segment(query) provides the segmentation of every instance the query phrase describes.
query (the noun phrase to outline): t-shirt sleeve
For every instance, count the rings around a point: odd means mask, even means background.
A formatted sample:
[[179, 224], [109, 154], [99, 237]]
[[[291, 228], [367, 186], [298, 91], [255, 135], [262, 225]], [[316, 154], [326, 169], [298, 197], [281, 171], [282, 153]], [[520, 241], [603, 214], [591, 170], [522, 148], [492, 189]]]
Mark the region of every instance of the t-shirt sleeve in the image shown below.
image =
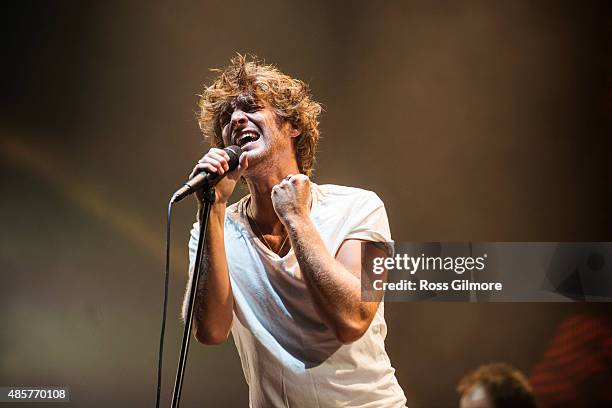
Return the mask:
[[190, 232], [190, 237], [188, 245], [189, 265], [189, 275], [192, 276], [193, 274], [193, 270], [195, 266], [195, 261], [198, 243], [199, 233], [199, 223], [195, 222]]
[[375, 193], [367, 191], [356, 200], [349, 216], [349, 229], [345, 239], [355, 239], [367, 241], [384, 243], [389, 254], [393, 254], [393, 242], [391, 236], [387, 214], [383, 202]]

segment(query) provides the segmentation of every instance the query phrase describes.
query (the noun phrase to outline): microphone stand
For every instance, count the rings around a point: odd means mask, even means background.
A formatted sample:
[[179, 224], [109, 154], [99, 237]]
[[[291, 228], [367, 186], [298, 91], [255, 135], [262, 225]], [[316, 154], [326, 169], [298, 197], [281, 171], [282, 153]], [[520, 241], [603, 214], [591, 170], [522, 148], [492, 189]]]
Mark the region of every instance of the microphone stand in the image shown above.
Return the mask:
[[186, 315], [186, 320], [183, 334], [179, 360], [172, 399], [172, 408], [178, 408], [180, 399], [189, 345], [191, 337], [192, 326], [195, 302], [199, 281], [203, 250], [205, 243], [208, 224], [211, 207], [215, 200], [215, 192], [214, 188], [206, 188], [203, 191], [204, 210], [200, 211], [199, 220], [200, 229], [193, 276], [192, 279]]

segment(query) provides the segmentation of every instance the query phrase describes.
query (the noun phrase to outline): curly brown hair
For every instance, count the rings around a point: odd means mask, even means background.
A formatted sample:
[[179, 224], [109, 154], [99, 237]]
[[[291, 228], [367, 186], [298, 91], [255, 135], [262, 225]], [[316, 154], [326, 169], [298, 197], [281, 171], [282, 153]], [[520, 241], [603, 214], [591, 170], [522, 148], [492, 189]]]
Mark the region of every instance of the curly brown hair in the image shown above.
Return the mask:
[[205, 138], [209, 139], [215, 147], [225, 148], [222, 136], [221, 116], [238, 98], [247, 97], [268, 102], [282, 121], [287, 121], [302, 133], [296, 138], [295, 146], [297, 162], [300, 172], [308, 176], [312, 174], [314, 164], [316, 148], [320, 137], [318, 117], [322, 110], [321, 105], [312, 98], [309, 87], [305, 82], [292, 78], [278, 70], [275, 66], [266, 64], [254, 55], [238, 55], [230, 60], [230, 65], [223, 69], [215, 69], [211, 71], [220, 73], [211, 85], [205, 87], [198, 104], [200, 108], [198, 115], [199, 126]]

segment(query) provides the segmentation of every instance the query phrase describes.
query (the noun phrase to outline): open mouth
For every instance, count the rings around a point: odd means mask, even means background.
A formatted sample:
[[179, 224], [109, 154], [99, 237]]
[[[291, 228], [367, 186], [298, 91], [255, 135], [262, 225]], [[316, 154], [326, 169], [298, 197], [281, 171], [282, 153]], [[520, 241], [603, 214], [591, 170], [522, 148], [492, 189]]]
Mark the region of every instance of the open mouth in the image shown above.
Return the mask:
[[251, 142], [255, 141], [259, 139], [259, 135], [255, 132], [251, 131], [247, 131], [238, 136], [234, 143], [240, 147], [242, 147]]

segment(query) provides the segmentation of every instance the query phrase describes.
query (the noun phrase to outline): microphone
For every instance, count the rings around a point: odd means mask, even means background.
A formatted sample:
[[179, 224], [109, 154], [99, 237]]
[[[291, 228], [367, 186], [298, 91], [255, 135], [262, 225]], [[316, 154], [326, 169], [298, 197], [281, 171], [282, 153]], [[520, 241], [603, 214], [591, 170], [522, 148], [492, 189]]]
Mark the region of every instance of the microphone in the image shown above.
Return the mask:
[[235, 145], [233, 145], [223, 149], [229, 156], [229, 169], [221, 176], [217, 173], [210, 173], [203, 171], [194, 176], [175, 192], [171, 199], [171, 203], [177, 203], [189, 195], [202, 188], [210, 189], [219, 182], [228, 172], [232, 171], [238, 167], [240, 155], [243, 153], [240, 147]]

